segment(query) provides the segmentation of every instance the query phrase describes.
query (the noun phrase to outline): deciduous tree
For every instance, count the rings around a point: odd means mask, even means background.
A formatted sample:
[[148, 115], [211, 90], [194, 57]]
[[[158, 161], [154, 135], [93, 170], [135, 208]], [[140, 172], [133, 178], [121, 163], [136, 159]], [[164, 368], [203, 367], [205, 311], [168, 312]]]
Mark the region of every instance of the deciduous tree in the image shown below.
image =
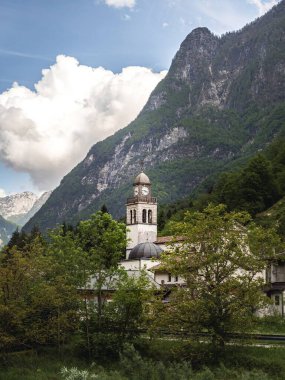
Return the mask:
[[178, 244], [173, 243], [162, 257], [162, 266], [168, 271], [183, 278], [186, 286], [178, 287], [172, 291], [170, 302], [166, 304], [159, 303], [159, 309], [158, 317], [166, 326], [193, 332], [206, 331], [210, 333], [213, 343], [223, 346], [229, 332], [240, 332], [249, 328], [254, 312], [266, 304], [265, 296], [262, 291], [264, 281], [263, 274], [269, 260], [273, 258], [280, 246], [280, 239], [274, 230], [266, 230], [253, 224], [249, 215], [244, 212], [235, 212], [227, 213], [224, 205], [214, 206], [210, 205], [202, 212], [187, 212], [183, 221], [171, 224], [175, 236], [184, 236], [184, 241]]

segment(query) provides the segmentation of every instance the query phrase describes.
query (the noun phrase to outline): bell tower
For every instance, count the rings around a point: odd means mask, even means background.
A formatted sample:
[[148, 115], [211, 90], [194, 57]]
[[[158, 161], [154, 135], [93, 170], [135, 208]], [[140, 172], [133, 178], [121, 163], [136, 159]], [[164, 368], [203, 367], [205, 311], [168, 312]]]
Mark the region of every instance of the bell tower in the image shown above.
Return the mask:
[[127, 238], [128, 239], [126, 256], [127, 260], [132, 247], [133, 249], [137, 244], [145, 242], [153, 242], [157, 240], [157, 198], [152, 197], [151, 188], [151, 183], [147, 175], [142, 171], [135, 179], [133, 186], [133, 197], [127, 199], [126, 210]]

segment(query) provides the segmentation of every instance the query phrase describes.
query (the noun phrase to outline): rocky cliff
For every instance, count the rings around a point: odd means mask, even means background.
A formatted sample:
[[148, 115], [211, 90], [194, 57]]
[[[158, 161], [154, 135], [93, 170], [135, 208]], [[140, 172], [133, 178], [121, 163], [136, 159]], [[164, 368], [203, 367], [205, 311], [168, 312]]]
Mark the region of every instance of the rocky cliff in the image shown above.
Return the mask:
[[123, 216], [125, 199], [130, 192], [133, 178], [140, 170], [140, 160], [144, 160], [145, 169], [153, 182], [154, 193], [161, 202], [173, 201], [191, 193], [208, 177], [263, 148], [278, 135], [285, 131], [285, 108], [284, 104], [285, 84], [285, 2], [283, 1], [264, 16], [237, 32], [218, 37], [214, 35], [206, 28], [199, 28], [192, 31], [183, 42], [173, 61], [166, 78], [160, 82], [151, 95], [147, 103], [135, 121], [109, 138], [93, 146], [84, 160], [67, 175], [45, 204], [27, 224], [24, 229], [29, 230], [36, 224], [43, 230], [64, 221], [73, 223], [90, 215], [105, 203], [112, 214], [117, 217]]
[[25, 192], [15, 194], [7, 196], [0, 198], [0, 214], [5, 220], [13, 223], [21, 227], [38, 211], [50, 196], [51, 192], [45, 192], [39, 197], [35, 194], [26, 190]]

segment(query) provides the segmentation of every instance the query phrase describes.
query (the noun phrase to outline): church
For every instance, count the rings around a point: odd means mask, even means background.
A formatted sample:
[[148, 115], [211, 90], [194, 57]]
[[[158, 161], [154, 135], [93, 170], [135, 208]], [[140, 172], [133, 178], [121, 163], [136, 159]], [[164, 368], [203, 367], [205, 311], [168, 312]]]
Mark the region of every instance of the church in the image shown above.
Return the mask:
[[139, 275], [139, 271], [144, 269], [149, 277], [150, 281], [158, 288], [164, 288], [183, 284], [183, 280], [180, 278], [160, 269], [160, 255], [166, 248], [166, 244], [172, 240], [172, 236], [166, 237], [157, 237], [157, 198], [152, 196], [152, 189], [150, 179], [143, 171], [135, 178], [133, 185], [133, 197], [127, 198], [126, 209], [127, 243], [126, 252], [126, 259], [121, 262], [121, 266], [131, 275]]
[[[158, 289], [170, 289], [174, 286], [183, 286], [184, 280], [178, 276], [173, 276], [172, 274], [160, 269], [160, 255], [166, 248], [166, 244], [172, 240], [172, 236], [160, 237], [157, 236], [157, 198], [153, 196], [150, 178], [142, 171], [135, 179], [133, 185], [133, 196], [128, 198], [127, 197], [126, 210], [127, 240], [126, 257], [120, 264], [128, 273], [129, 275], [138, 276], [141, 270], [145, 270], [151, 283]], [[272, 299], [273, 307], [270, 312], [276, 312], [280, 315], [285, 316], [285, 263], [271, 263], [262, 275], [264, 279], [264, 292]]]

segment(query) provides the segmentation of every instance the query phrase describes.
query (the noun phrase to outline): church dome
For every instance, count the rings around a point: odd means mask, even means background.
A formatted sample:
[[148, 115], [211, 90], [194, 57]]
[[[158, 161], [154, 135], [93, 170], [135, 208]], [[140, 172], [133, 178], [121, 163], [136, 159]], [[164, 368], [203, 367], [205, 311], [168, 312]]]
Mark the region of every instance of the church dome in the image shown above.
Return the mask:
[[141, 243], [135, 246], [131, 251], [129, 255], [129, 259], [151, 258], [159, 258], [161, 253], [163, 251], [159, 246], [149, 242], [144, 242], [146, 243]]
[[150, 185], [150, 181], [148, 177], [145, 173], [141, 172], [135, 179], [134, 184], [137, 185], [139, 184]]

